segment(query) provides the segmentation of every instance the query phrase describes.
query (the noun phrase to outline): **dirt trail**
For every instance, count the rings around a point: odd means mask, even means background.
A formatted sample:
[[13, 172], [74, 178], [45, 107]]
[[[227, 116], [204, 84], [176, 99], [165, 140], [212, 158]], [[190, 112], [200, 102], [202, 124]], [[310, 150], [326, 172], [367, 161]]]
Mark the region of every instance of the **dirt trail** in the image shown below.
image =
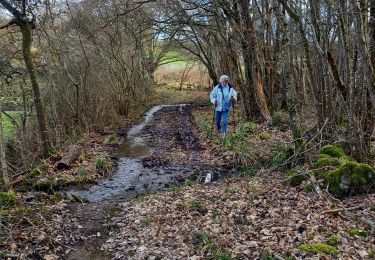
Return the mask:
[[110, 226], [105, 222], [117, 213], [119, 204], [137, 196], [154, 192], [162, 191], [185, 182], [188, 178], [201, 181], [209, 174], [216, 176], [223, 170], [205, 161], [203, 154], [204, 150], [195, 134], [195, 126], [191, 111], [193, 109], [191, 105], [180, 105], [176, 106], [158, 106], [153, 108], [145, 114], [144, 122], [131, 128], [127, 137], [120, 146], [118, 150], [118, 168], [112, 176], [87, 190], [73, 192], [89, 202], [84, 204], [74, 203], [69, 206], [71, 213], [77, 218], [83, 233], [82, 242], [69, 252], [66, 259], [110, 259], [111, 257], [100, 251], [101, 246], [108, 238], [112, 231]]
[[[340, 259], [368, 259], [374, 250], [375, 239], [371, 230], [353, 218], [347, 219], [335, 214], [321, 214], [324, 210], [329, 209], [331, 205], [316, 193], [305, 191], [304, 187], [292, 188], [283, 184], [284, 179], [282, 174], [277, 172], [267, 173], [258, 172], [255, 176], [236, 178], [229, 178], [207, 185], [184, 185], [183, 187], [170, 189], [190, 178], [203, 182], [207, 174], [218, 174], [229, 171], [211, 164], [217, 161], [211, 151], [206, 150], [195, 135], [195, 126], [191, 111], [198, 108], [190, 106], [169, 106], [151, 110], [145, 117], [146, 123], [135, 126], [130, 130], [127, 138], [119, 150], [119, 167], [112, 177], [79, 194], [92, 202], [83, 204], [76, 203], [69, 205], [70, 212], [78, 221], [82, 236], [79, 244], [65, 251], [64, 259], [271, 259], [277, 255], [284, 259], [315, 259], [310, 252], [301, 249], [311, 246], [324, 246], [325, 253], [318, 253], [319, 259], [331, 259], [335, 255]], [[373, 203], [375, 194], [365, 197], [354, 197], [343, 202], [346, 208]], [[373, 220], [373, 214], [364, 205], [361, 214]], [[364, 232], [363, 236], [352, 235], [353, 230]], [[138, 196], [149, 193], [156, 193], [149, 196]], [[169, 192], [161, 192], [169, 188]], [[327, 243], [334, 245], [329, 247]]]

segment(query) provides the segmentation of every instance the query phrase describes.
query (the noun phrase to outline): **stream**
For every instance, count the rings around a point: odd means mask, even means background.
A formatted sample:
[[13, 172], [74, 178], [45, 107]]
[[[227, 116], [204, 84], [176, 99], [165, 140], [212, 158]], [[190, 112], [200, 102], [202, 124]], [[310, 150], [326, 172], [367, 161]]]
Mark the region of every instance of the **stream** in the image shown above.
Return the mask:
[[152, 122], [156, 113], [165, 108], [176, 108], [182, 111], [187, 105], [182, 104], [178, 105], [159, 105], [152, 108], [144, 114], [143, 122], [130, 128], [125, 139], [120, 145], [117, 152], [119, 157], [117, 169], [111, 177], [103, 180], [86, 190], [82, 190], [74, 191], [74, 194], [90, 202], [95, 203], [112, 200], [118, 200], [135, 197], [138, 195], [152, 192], [164, 189], [170, 187], [171, 183], [176, 184], [183, 181], [189, 176], [195, 173], [199, 170], [176, 165], [172, 165], [159, 167], [145, 167], [143, 161], [144, 158], [152, 153], [152, 148], [147, 144], [153, 137], [146, 133], [143, 129]]
[[142, 195], [165, 190], [171, 187], [180, 185], [188, 179], [207, 183], [217, 178], [221, 170], [217, 167], [206, 163], [203, 154], [204, 150], [201, 146], [199, 140], [194, 132], [195, 124], [192, 113], [192, 105], [179, 104], [181, 105], [161, 105], [153, 107], [143, 115], [142, 122], [130, 128], [126, 136], [117, 149], [118, 163], [117, 168], [111, 177], [102, 180], [97, 184], [86, 190], [75, 190], [70, 192], [91, 203], [70, 203], [69, 209], [81, 224], [86, 238], [75, 246], [65, 258], [69, 260], [88, 259], [112, 259], [111, 255], [100, 249], [112, 232], [104, 225], [123, 201]]

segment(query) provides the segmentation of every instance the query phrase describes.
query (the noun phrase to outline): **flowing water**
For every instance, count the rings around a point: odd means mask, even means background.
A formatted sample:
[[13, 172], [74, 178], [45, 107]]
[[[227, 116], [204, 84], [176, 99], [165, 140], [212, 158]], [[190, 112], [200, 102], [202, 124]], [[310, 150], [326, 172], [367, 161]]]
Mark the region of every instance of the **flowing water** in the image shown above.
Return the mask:
[[[89, 190], [74, 191], [74, 194], [91, 202], [100, 202], [108, 200], [120, 199], [133, 197], [144, 193], [157, 190], [168, 187], [172, 180], [181, 180], [183, 174], [188, 176], [192, 169], [184, 169], [180, 166], [161, 167], [154, 169], [144, 167], [142, 161], [143, 158], [151, 154], [152, 150], [147, 144], [147, 134], [143, 133], [144, 128], [152, 121], [155, 113], [166, 107], [171, 107], [171, 105], [160, 105], [154, 107], [145, 113], [143, 122], [132, 127], [127, 133], [127, 137], [118, 149], [118, 154], [120, 158], [118, 162], [118, 167], [114, 174], [109, 178], [104, 180], [93, 186]], [[178, 105], [181, 109], [186, 105], [182, 104]]]
[[[166, 109], [170, 107], [178, 108], [177, 113], [177, 118], [172, 118], [169, 120], [175, 120], [172, 131], [178, 132], [181, 139], [185, 138], [184, 149], [191, 151], [195, 151], [198, 146], [197, 140], [193, 138], [191, 130], [194, 123], [190, 122], [188, 128], [186, 125], [186, 119], [192, 115], [187, 113], [189, 107], [185, 105], [178, 105], [174, 106], [166, 105], [162, 105], [154, 107], [144, 114], [143, 122], [134, 126], [128, 131], [127, 136], [123, 142], [119, 147], [117, 153], [119, 158], [117, 169], [111, 177], [103, 180], [86, 190], [80, 190], [73, 191], [71, 192], [92, 203], [82, 204], [74, 203], [70, 204], [71, 210], [77, 218], [84, 228], [87, 239], [77, 244], [69, 254], [64, 259], [70, 260], [93, 259], [107, 260], [113, 258], [100, 250], [101, 246], [108, 238], [108, 234], [97, 236], [109, 227], [102, 225], [111, 218], [110, 213], [113, 209], [118, 207], [123, 199], [127, 199], [135, 197], [139, 195], [162, 190], [172, 185], [176, 185], [184, 181], [188, 178], [199, 176], [204, 176], [199, 181], [207, 183], [212, 181], [215, 177], [215, 170], [199, 161], [199, 155], [195, 163], [175, 165], [177, 164], [164, 164], [153, 166], [145, 164], [143, 160], [147, 161], [154, 150], [147, 144], [154, 142], [153, 138], [157, 138], [146, 126], [154, 127], [153, 122], [155, 113], [159, 112], [163, 113], [162, 109]], [[172, 126], [168, 125], [165, 128]]]

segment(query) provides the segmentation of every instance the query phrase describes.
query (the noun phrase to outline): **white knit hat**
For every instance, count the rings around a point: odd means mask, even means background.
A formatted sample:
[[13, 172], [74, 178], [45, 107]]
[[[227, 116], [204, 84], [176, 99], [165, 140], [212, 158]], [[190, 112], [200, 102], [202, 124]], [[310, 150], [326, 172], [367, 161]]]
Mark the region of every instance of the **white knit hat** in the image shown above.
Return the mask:
[[229, 81], [229, 77], [227, 75], [223, 75], [221, 76], [220, 77], [220, 82], [224, 80]]

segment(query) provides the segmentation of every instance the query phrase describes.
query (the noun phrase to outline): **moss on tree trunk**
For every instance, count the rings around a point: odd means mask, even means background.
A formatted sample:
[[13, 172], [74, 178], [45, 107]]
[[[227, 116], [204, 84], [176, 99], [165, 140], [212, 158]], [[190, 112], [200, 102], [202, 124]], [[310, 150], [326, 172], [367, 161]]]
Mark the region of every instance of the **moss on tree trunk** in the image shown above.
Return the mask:
[[38, 82], [36, 73], [31, 53], [32, 35], [32, 25], [30, 22], [26, 22], [20, 25], [22, 36], [22, 50], [25, 64], [29, 73], [30, 80], [32, 88], [37, 117], [43, 148], [43, 152], [44, 156], [48, 156], [52, 150], [52, 143], [48, 125], [46, 113], [41, 94], [40, 87]]

